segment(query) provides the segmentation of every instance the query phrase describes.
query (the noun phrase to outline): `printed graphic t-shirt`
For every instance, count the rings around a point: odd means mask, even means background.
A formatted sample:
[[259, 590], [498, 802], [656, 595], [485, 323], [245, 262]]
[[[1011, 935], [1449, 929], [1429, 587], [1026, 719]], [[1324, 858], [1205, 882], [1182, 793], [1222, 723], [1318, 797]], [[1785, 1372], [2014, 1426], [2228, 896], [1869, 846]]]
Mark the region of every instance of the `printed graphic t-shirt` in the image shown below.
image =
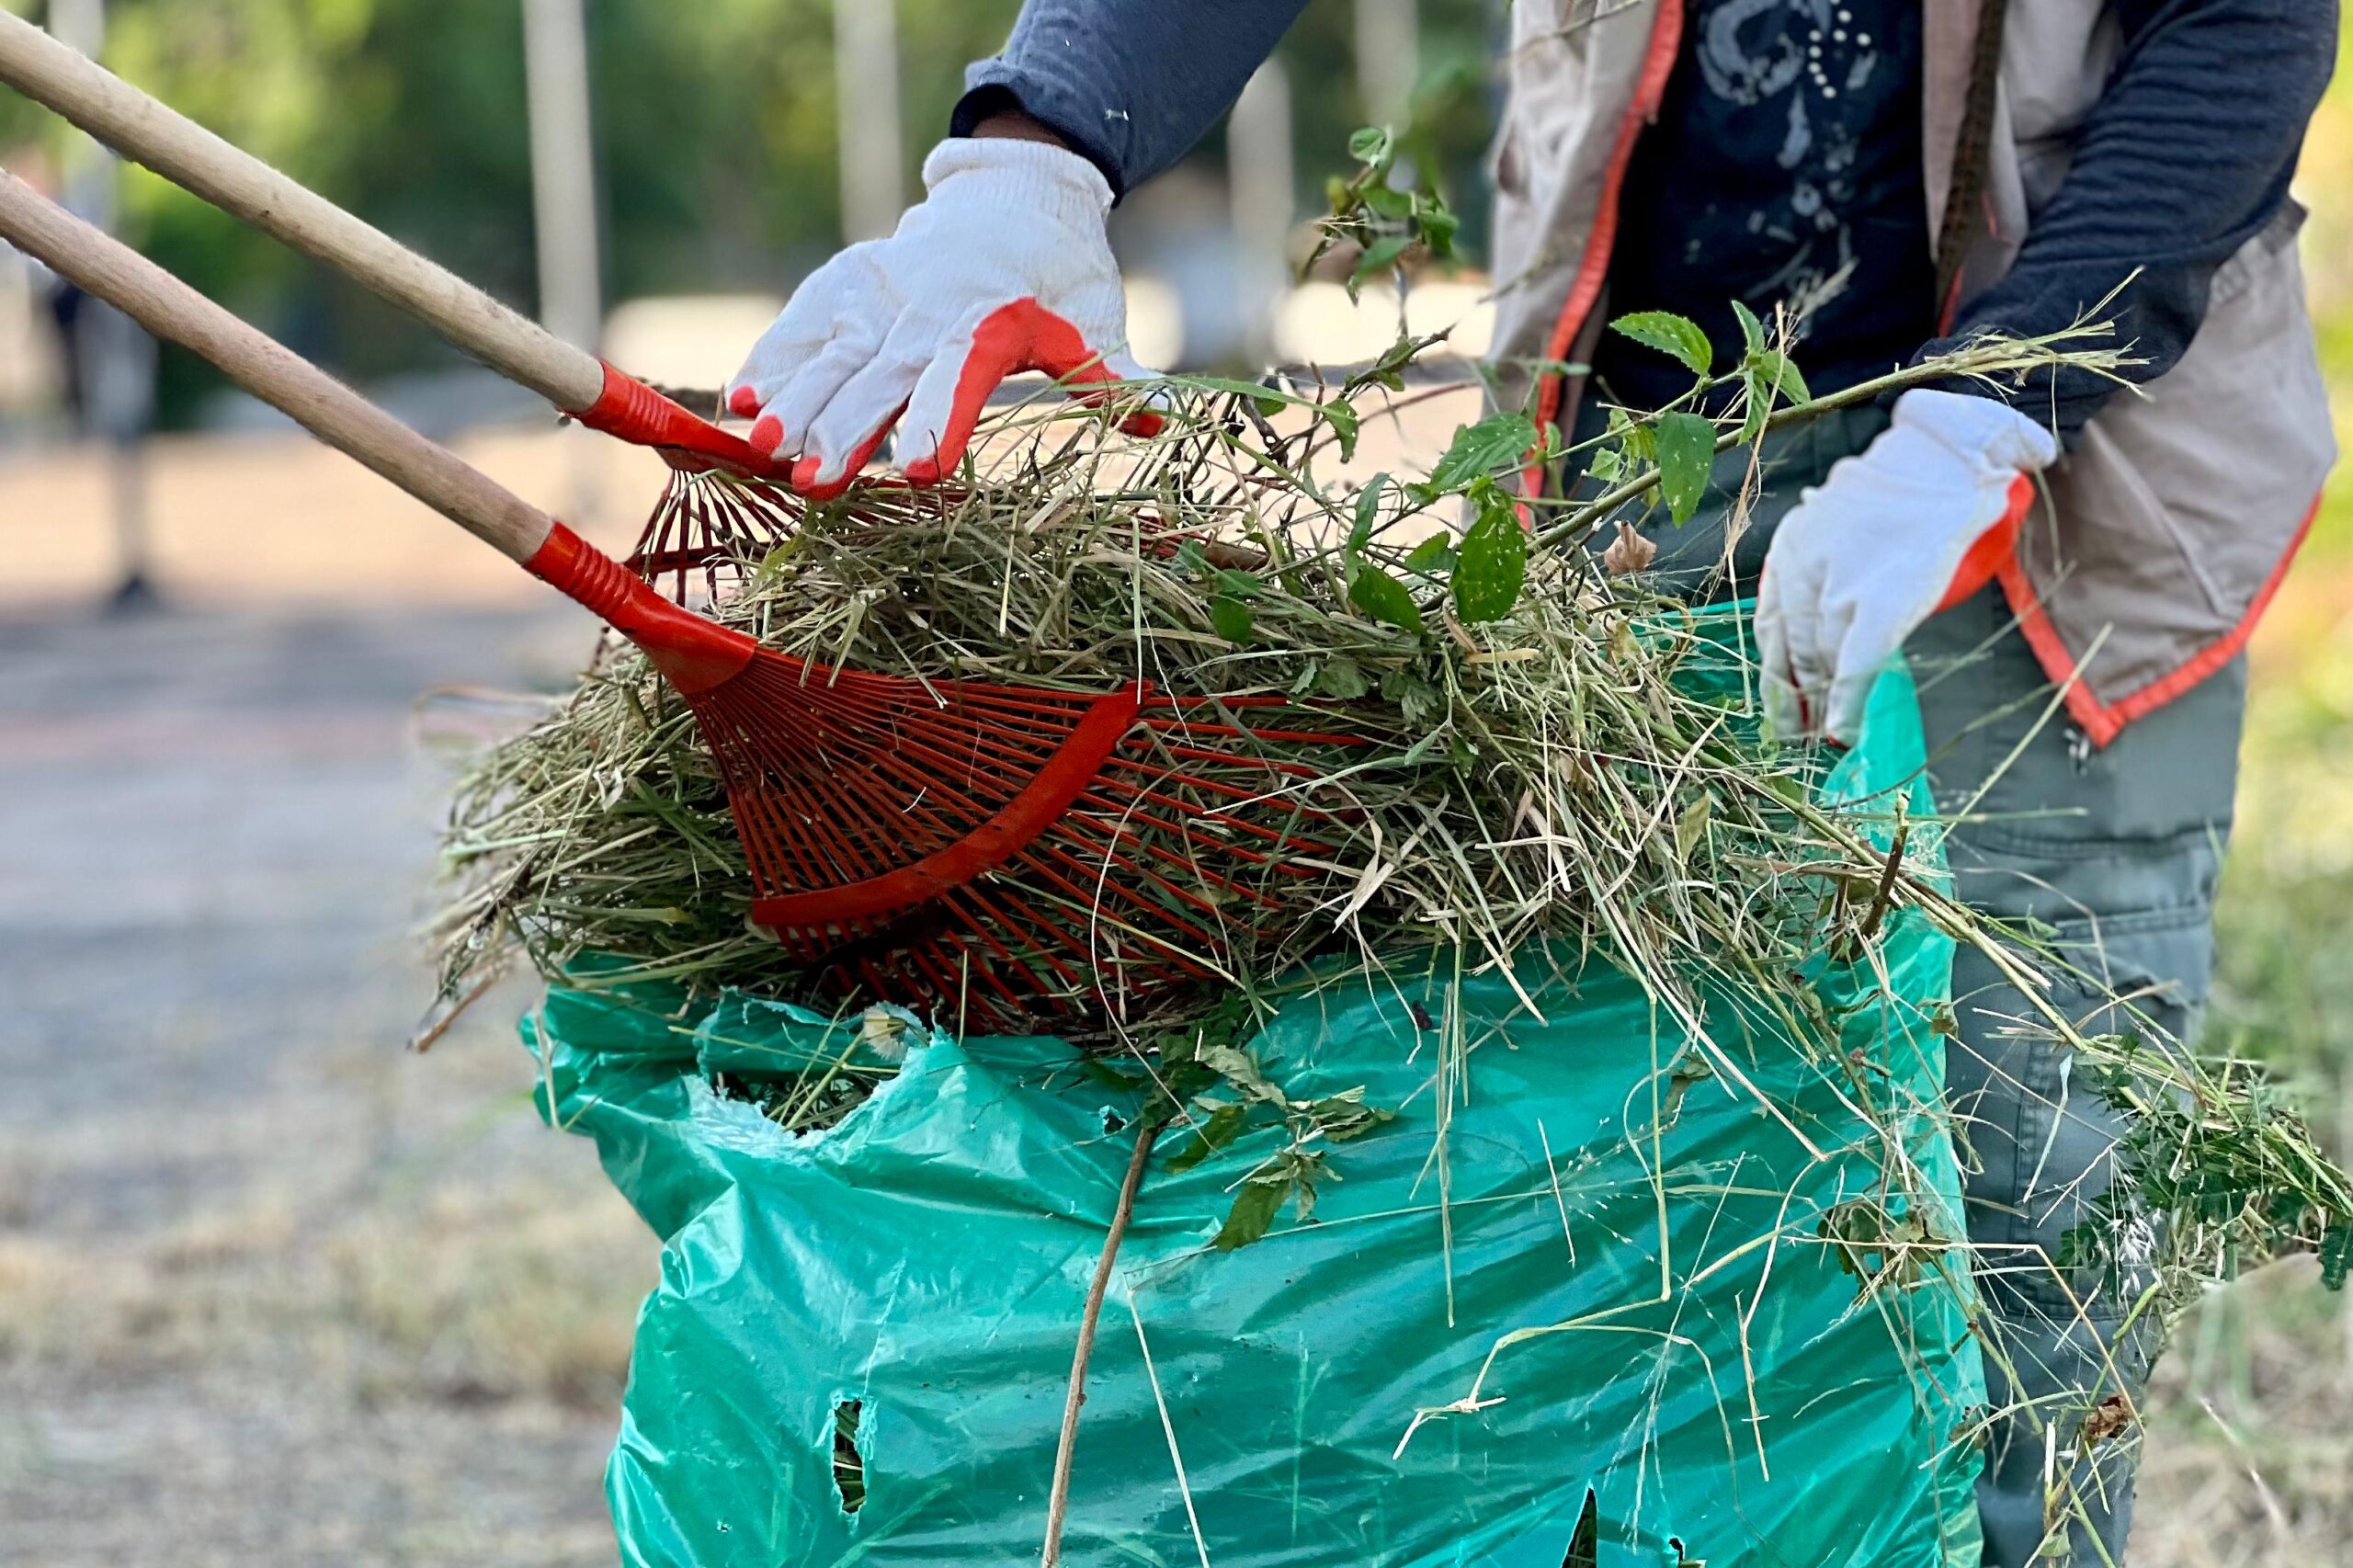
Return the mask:
[[[1923, 0], [1694, 0], [1657, 121], [1643, 132], [1627, 174], [1607, 306], [1612, 317], [1646, 310], [1672, 311], [1699, 322], [1717, 347], [1720, 370], [1737, 358], [1743, 340], [1730, 301], [1738, 298], [1769, 324], [1775, 304], [1819, 301], [1795, 358], [1817, 394], [1855, 383], [1906, 361], [1935, 335], [1934, 270], [1924, 187], [1920, 119]], [[1602, 395], [1641, 408], [1657, 407], [1689, 389], [1690, 374], [1673, 358], [1606, 332], [1593, 356]]]

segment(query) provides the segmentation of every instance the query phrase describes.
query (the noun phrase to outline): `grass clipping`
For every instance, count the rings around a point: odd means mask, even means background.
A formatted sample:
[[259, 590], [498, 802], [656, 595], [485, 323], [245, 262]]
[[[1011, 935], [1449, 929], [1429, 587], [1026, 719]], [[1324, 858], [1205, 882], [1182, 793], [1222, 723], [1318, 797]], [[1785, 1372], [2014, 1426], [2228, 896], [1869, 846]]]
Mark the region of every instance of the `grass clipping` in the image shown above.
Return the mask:
[[[1134, 819], [1108, 824], [1193, 935], [1175, 943], [1197, 984], [1132, 994], [1120, 983], [1122, 911], [1108, 895], [1084, 907], [1063, 887], [1006, 888], [1100, 931], [1097, 991], [1047, 999], [1048, 1023], [1093, 1050], [1143, 1054], [1211, 1021], [1231, 1041], [1302, 977], [1443, 952], [1501, 972], [1540, 943], [1572, 965], [1594, 955], [1631, 971], [1695, 1040], [1705, 1040], [1705, 995], [1729, 986], [1803, 1040], [1822, 1031], [1802, 972], [1823, 955], [1867, 967], [1896, 912], [1912, 909], [1992, 957], [2037, 999], [2050, 967], [1953, 901], [1928, 862], [1936, 824], [1905, 822], [1896, 798], [1838, 812], [1814, 804], [1823, 754], [1763, 738], [1736, 619], [1664, 599], [1643, 585], [1640, 552], [1584, 549], [1597, 527], [1695, 493], [1714, 453], [1813, 414], [1923, 381], [2121, 360], [2057, 340], [1982, 343], [1901, 376], [1792, 408], [1781, 355], [1759, 349], [1698, 441], [1688, 414], [1621, 418], [1583, 460], [1608, 483], [1601, 501], [1549, 509], [1529, 539], [1505, 483], [1538, 434], [1516, 415], [1466, 427], [1426, 478], [1327, 487], [1315, 464], [1357, 439], [1358, 400], [1396, 392], [1410, 346], [1342, 388], [1174, 383], [1165, 432], [1147, 441], [1109, 441], [1108, 415], [1039, 404], [1009, 415], [961, 489], [924, 494], [875, 486], [806, 510], [788, 543], [742, 571], [713, 613], [807, 660], [928, 679], [977, 679], [1098, 692], [1141, 679], [1223, 719], [1230, 704], [1280, 698], [1289, 735], [1250, 743], [1264, 788], [1207, 812], [1290, 823], [1313, 850], [1265, 858], [1246, 877], [1187, 880], [1191, 841]], [[947, 1028], [1015, 1023], [963, 994], [876, 997], [837, 974], [816, 974], [749, 923], [748, 877], [720, 782], [686, 710], [630, 645], [608, 639], [575, 688], [528, 730], [476, 756], [460, 780], [444, 845], [460, 889], [440, 919], [444, 996], [472, 995], [518, 950], [551, 980], [744, 991], [834, 1007], [911, 1000]], [[2048, 1008], [2040, 1024], [2144, 1118], [2129, 1172], [2081, 1237], [2092, 1257], [2131, 1256], [2134, 1290], [2168, 1308], [2243, 1262], [2288, 1247], [2314, 1247], [2341, 1276], [2353, 1191], [2254, 1080], [2167, 1043], [2086, 1039]], [[1310, 744], [1316, 730], [1344, 730], [1362, 743], [1341, 752]], [[2172, 1219], [2152, 1259], [2143, 1210]]]

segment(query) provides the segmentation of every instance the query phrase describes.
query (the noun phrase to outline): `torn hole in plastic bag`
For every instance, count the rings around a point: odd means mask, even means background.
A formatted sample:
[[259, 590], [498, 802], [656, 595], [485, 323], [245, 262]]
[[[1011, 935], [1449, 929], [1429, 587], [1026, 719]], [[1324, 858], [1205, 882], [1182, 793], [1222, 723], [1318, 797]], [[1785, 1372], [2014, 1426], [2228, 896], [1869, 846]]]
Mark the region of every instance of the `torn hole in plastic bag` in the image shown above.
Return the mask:
[[834, 1406], [832, 1473], [841, 1509], [846, 1516], [856, 1516], [863, 1506], [867, 1495], [864, 1457], [858, 1446], [862, 1402], [856, 1400], [842, 1400]]

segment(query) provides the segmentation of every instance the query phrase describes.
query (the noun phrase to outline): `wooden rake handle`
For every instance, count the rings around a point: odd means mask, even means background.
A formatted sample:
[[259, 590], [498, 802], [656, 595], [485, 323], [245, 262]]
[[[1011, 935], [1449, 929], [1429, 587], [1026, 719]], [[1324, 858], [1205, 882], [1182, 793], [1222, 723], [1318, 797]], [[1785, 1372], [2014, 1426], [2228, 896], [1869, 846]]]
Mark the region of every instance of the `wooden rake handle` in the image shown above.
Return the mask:
[[549, 540], [554, 521], [328, 375], [119, 242], [45, 199], [5, 170], [0, 170], [0, 235], [92, 295], [119, 309], [157, 337], [179, 344], [210, 361], [245, 390], [285, 414], [326, 444], [350, 456], [518, 562], [528, 562]]
[[43, 198], [5, 170], [0, 170], [0, 235], [91, 294], [120, 310], [153, 335], [199, 353], [254, 395], [282, 412], [324, 443], [360, 462], [594, 612], [637, 642], [666, 677], [689, 696], [722, 684], [746, 666], [757, 646], [749, 637], [670, 604], [620, 564], [542, 513], [136, 252]]
[[108, 147], [173, 181], [237, 219], [348, 277], [421, 321], [506, 378], [532, 391], [582, 423], [640, 445], [676, 450], [755, 476], [773, 476], [777, 465], [751, 446], [513, 312], [494, 298], [129, 84], [19, 17], [0, 13], [0, 81], [57, 113]]

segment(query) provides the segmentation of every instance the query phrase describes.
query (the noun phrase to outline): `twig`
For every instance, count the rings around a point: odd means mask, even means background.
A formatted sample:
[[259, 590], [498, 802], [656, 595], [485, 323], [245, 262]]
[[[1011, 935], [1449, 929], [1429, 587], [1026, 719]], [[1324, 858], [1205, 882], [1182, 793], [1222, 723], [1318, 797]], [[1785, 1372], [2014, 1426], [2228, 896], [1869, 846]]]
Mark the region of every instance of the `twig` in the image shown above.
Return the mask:
[[1078, 1417], [1086, 1399], [1085, 1381], [1113, 1266], [1129, 1225], [1151, 1149], [1165, 1122], [1156, 1117], [1140, 1118], [1138, 1136], [1085, 1304], [1069, 1381], [1050, 1496], [1040, 1568], [1058, 1568], [1065, 1522]]
[[1872, 903], [1859, 933], [1861, 942], [1866, 945], [1876, 937], [1890, 909], [1900, 874], [1903, 869], [1908, 837], [1908, 824], [1899, 824], [1894, 835], [1889, 857]]

